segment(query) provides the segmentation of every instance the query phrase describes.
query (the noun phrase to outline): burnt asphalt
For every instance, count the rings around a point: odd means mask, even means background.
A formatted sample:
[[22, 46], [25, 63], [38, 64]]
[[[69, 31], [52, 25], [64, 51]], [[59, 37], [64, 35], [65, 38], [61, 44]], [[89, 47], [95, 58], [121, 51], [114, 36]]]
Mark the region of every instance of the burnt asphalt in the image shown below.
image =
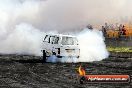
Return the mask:
[[120, 83], [111, 84], [113, 83], [102, 84], [98, 83], [94, 84], [84, 83], [86, 84], [80, 84], [79, 81], [80, 78], [77, 70], [80, 65], [80, 64], [85, 68], [86, 72], [86, 74], [127, 74], [132, 75], [132, 58], [121, 58], [113, 57], [99, 61], [84, 63], [68, 64], [70, 63], [41, 63], [41, 57], [30, 56], [26, 55], [0, 55], [0, 88], [132, 88], [132, 82], [128, 83], [124, 84], [126, 83], [118, 84]]

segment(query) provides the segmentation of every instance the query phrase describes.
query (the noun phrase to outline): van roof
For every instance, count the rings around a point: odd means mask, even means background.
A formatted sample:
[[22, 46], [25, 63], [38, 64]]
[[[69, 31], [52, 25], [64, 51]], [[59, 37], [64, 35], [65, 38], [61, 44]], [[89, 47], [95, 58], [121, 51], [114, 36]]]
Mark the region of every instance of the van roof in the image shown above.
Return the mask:
[[58, 34], [47, 34], [45, 35], [56, 36], [62, 36], [73, 37], [77, 37], [75, 36], [70, 35]]

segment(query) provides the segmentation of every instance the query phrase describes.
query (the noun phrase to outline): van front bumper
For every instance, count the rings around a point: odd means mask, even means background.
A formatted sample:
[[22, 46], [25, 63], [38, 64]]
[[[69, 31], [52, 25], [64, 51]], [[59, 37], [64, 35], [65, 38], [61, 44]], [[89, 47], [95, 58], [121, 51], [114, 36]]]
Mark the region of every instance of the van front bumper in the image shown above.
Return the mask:
[[81, 56], [56, 56], [59, 58], [64, 58], [62, 57], [69, 58], [79, 58]]

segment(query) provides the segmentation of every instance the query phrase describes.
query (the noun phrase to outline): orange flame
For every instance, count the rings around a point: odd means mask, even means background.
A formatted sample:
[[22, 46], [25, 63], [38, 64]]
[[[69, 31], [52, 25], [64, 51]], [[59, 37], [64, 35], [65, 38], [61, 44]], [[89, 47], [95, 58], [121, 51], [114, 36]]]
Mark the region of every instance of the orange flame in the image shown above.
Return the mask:
[[79, 71], [79, 75], [84, 76], [85, 76], [86, 72], [85, 71], [82, 67], [81, 64], [78, 70]]

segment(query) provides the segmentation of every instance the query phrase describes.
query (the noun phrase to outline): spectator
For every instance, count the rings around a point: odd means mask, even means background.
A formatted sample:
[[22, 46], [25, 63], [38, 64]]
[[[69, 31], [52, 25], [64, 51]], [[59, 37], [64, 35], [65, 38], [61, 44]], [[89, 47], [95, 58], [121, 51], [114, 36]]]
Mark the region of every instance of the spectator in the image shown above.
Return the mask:
[[120, 24], [119, 29], [119, 38], [120, 38], [123, 32], [122, 31], [123, 27], [122, 24]]
[[107, 23], [105, 23], [105, 29], [108, 30], [109, 30], [109, 27]]
[[93, 28], [93, 26], [89, 24], [88, 23], [87, 28], [92, 30]]
[[123, 24], [122, 31], [122, 35], [126, 35], [126, 30], [124, 25]]
[[107, 34], [106, 29], [103, 25], [102, 27], [102, 31], [105, 38]]

